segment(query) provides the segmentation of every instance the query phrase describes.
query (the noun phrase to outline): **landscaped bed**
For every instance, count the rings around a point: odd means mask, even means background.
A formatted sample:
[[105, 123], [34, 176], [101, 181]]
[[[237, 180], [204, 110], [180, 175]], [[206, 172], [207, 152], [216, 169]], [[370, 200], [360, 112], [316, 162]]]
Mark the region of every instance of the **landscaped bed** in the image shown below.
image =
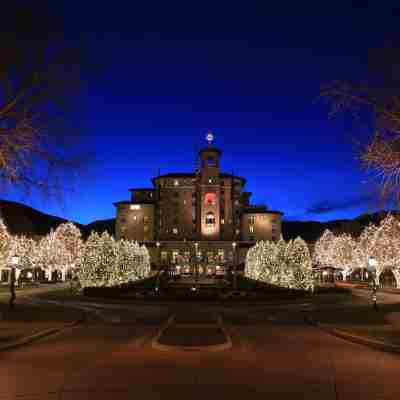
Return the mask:
[[351, 293], [350, 289], [331, 287], [317, 287], [313, 294], [307, 291], [295, 289], [291, 289], [270, 285], [241, 276], [237, 276], [237, 288], [233, 289], [232, 283], [218, 281], [216, 285], [189, 282], [180, 281], [175, 283], [161, 276], [159, 280], [154, 276], [143, 280], [113, 287], [89, 287], [75, 295], [68, 289], [44, 295], [47, 299], [66, 300], [98, 301], [102, 299], [109, 301], [134, 301], [138, 300], [159, 301], [177, 300], [204, 301], [220, 301], [224, 302], [239, 301], [305, 301], [314, 301], [321, 296], [334, 299], [341, 296], [350, 297]]

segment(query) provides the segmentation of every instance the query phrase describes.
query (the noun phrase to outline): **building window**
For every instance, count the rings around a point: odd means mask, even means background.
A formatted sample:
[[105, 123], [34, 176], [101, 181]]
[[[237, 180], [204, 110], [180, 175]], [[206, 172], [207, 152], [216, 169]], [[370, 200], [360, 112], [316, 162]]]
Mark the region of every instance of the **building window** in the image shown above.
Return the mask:
[[209, 178], [208, 181], [209, 184], [212, 184], [213, 182], [212, 178]]
[[240, 234], [240, 230], [238, 229], [235, 230], [236, 235], [239, 235]]
[[221, 224], [224, 224], [225, 220], [224, 222], [224, 218], [221, 218]]
[[216, 194], [214, 193], [206, 193], [204, 199], [204, 203], [207, 205], [215, 205], [216, 203]]
[[144, 232], [148, 232], [149, 230], [149, 229], [148, 225], [145, 225], [144, 228]]
[[166, 251], [162, 251], [161, 254], [161, 259], [163, 260], [167, 260], [168, 254]]
[[145, 223], [149, 221], [149, 217], [148, 216], [144, 216], [143, 218], [143, 222]]
[[235, 200], [234, 203], [236, 206], [239, 206], [239, 200]]
[[187, 201], [185, 200], [183, 200], [183, 204], [186, 205], [187, 203]]
[[214, 213], [210, 212], [209, 211], [206, 215], [206, 225], [215, 225], [215, 218]]
[[178, 234], [178, 229], [177, 228], [173, 228], [172, 230], [173, 234]]
[[254, 225], [249, 225], [249, 231], [250, 233], [254, 233]]
[[133, 220], [137, 221], [135, 220], [137, 220], [137, 216], [135, 216], [137, 215], [133, 216]]
[[136, 204], [134, 205], [130, 205], [130, 210], [140, 210], [141, 206]]
[[179, 255], [179, 251], [177, 250], [173, 250], [172, 253], [172, 263], [176, 263]]
[[225, 251], [222, 249], [218, 249], [218, 258], [220, 262], [224, 262], [225, 260]]
[[126, 218], [125, 217], [121, 217], [120, 220], [121, 223], [125, 223], [126, 222]]
[[174, 180], [174, 184], [173, 182], [174, 186], [178, 186], [179, 185], [179, 181], [178, 180]]
[[122, 232], [125, 232], [126, 230], [126, 226], [122, 226], [121, 229]]

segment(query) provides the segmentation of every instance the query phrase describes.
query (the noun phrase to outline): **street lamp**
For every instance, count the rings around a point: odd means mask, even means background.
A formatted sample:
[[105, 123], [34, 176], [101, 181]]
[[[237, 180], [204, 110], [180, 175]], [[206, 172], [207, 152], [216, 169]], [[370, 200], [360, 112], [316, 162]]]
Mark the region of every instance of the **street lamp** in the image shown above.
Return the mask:
[[199, 243], [197, 242], [194, 243], [195, 249], [195, 284], [197, 284], [198, 278], [198, 249]]
[[156, 242], [157, 252], [157, 264], [158, 270], [156, 280], [156, 285], [155, 290], [157, 294], [159, 290], [160, 276], [161, 265], [160, 254], [160, 247], [161, 243], [158, 241]]
[[11, 268], [10, 287], [10, 294], [9, 307], [12, 308], [14, 307], [14, 303], [16, 298], [15, 288], [16, 276], [16, 269], [18, 265], [19, 261], [19, 256], [15, 255], [11, 257]]
[[371, 257], [368, 261], [369, 266], [375, 269], [375, 273], [373, 277], [373, 284], [372, 289], [371, 298], [373, 305], [374, 310], [377, 310], [377, 287], [376, 276], [377, 278], [376, 272], [376, 268], [378, 264], [378, 263], [375, 259]]
[[237, 290], [237, 285], [236, 268], [236, 248], [237, 244], [234, 240], [234, 242], [232, 242], [233, 254], [233, 286], [234, 290]]

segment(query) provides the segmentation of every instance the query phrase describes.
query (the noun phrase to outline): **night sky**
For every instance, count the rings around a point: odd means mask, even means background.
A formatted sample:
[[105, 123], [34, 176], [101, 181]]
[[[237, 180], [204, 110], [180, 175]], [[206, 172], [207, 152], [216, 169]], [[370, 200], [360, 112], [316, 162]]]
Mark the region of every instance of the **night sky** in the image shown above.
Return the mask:
[[378, 199], [366, 173], [361, 171], [356, 156], [356, 141], [369, 129], [363, 122], [353, 123], [343, 116], [328, 119], [328, 105], [318, 97], [321, 87], [335, 80], [366, 80], [369, 75], [368, 63], [371, 51], [397, 41], [399, 20], [389, 2], [364, 1], [352, 2], [283, 2], [278, 8], [271, 2], [187, 2], [177, 3], [148, 1], [146, 7], [138, 6], [139, 2], [93, 2], [57, 1], [50, 12], [63, 16], [66, 34], [73, 36], [80, 32], [89, 38], [88, 56], [98, 68], [84, 70], [85, 87], [80, 108], [71, 118], [82, 130], [82, 145], [93, 157], [74, 190], [66, 194], [62, 205], [35, 195], [26, 199], [16, 192], [4, 198], [24, 202], [42, 211], [84, 223], [115, 216], [113, 202], [129, 198], [128, 188], [151, 186], [150, 180], [158, 172], [192, 172], [195, 166], [196, 151], [206, 144], [205, 135], [210, 128], [216, 136], [215, 145], [223, 151], [222, 169], [247, 178], [247, 190], [253, 191], [253, 203], [265, 203], [271, 208], [283, 211], [287, 219], [324, 220], [352, 217], [378, 209]]

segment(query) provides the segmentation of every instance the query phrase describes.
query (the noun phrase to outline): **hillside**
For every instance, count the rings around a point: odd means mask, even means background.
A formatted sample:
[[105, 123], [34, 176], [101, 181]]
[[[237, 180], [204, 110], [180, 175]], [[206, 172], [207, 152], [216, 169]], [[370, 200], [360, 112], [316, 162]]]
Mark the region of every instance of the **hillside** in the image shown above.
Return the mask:
[[[348, 233], [356, 236], [359, 235], [363, 228], [370, 223], [377, 223], [388, 213], [383, 211], [372, 214], [364, 214], [354, 219], [344, 220], [335, 220], [326, 222], [308, 221], [283, 221], [282, 227], [283, 231], [283, 236], [285, 240], [293, 239], [299, 236], [308, 242], [312, 242], [318, 239], [325, 229], [329, 229], [335, 233]], [[47, 214], [41, 212], [28, 206], [15, 202], [0, 200], [0, 210], [8, 228], [11, 233], [20, 235], [23, 234], [33, 236], [47, 234], [51, 229], [55, 229], [58, 225], [66, 221], [65, 219]], [[82, 233], [83, 237], [88, 237], [91, 231], [95, 231], [99, 233], [106, 231], [114, 236], [115, 232], [114, 225], [116, 219], [107, 219], [105, 220], [98, 220], [86, 225], [76, 223]]]
[[[31, 207], [15, 202], [3, 200], [0, 200], [0, 214], [4, 220], [10, 233], [17, 235], [38, 236], [46, 235], [51, 229], [56, 229], [58, 225], [68, 221], [65, 219], [50, 215], [39, 211]], [[74, 222], [78, 226], [82, 233], [83, 237], [87, 238], [92, 230], [99, 232], [107, 231], [114, 236], [114, 219], [109, 220], [95, 221], [89, 224], [85, 225]]]

